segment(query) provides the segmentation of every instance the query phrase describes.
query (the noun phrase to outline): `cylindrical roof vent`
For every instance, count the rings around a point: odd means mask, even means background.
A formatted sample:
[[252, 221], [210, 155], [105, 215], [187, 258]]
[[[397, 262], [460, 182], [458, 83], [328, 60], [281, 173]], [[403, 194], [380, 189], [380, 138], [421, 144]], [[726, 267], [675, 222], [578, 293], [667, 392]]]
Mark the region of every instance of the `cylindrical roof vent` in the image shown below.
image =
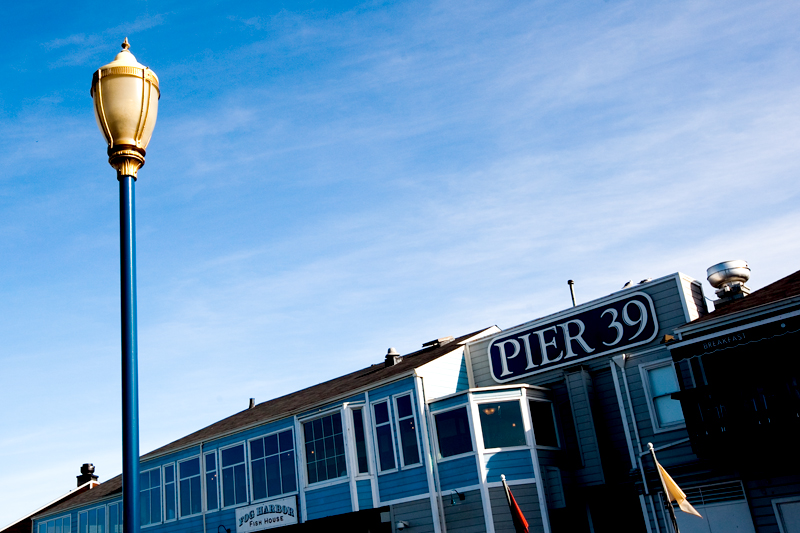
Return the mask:
[[707, 278], [709, 282], [716, 289], [716, 294], [719, 299], [714, 302], [715, 308], [750, 294], [750, 290], [745, 284], [750, 278], [751, 271], [746, 261], [742, 260], [731, 260], [719, 263], [712, 266], [707, 269]]

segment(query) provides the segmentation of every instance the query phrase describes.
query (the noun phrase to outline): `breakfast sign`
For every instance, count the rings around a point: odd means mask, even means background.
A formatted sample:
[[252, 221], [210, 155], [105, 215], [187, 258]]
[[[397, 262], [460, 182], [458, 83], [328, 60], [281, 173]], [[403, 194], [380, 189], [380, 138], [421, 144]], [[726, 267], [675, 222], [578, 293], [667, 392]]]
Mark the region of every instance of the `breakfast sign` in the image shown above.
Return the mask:
[[648, 294], [635, 292], [590, 308], [583, 308], [556, 320], [496, 337], [489, 345], [488, 353], [492, 378], [500, 384], [551, 369], [596, 357], [609, 352], [614, 352], [648, 343], [657, 336], [658, 325], [652, 300]]

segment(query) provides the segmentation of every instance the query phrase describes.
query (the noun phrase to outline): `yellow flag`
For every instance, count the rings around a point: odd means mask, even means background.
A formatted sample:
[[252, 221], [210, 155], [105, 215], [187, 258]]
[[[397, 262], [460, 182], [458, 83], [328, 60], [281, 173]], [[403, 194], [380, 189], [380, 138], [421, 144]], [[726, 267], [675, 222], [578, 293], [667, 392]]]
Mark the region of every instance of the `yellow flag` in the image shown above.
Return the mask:
[[664, 487], [668, 494], [670, 501], [676, 501], [680, 509], [684, 512], [695, 515], [701, 518], [702, 517], [687, 500], [685, 494], [674, 481], [660, 464], [656, 462], [658, 468], [661, 474], [664, 483]]

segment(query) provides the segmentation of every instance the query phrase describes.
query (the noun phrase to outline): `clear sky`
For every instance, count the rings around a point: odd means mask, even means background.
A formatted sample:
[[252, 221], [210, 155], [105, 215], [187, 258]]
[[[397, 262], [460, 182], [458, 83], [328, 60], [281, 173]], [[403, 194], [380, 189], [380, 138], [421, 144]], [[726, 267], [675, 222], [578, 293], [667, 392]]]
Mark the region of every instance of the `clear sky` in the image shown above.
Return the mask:
[[0, 527], [74, 488], [81, 463], [93, 462], [102, 481], [121, 472], [118, 185], [93, 116], [89, 87], [94, 70], [112, 60], [126, 35], [136, 58], [159, 74], [162, 92], [158, 123], [136, 186], [138, 246], [141, 450], [148, 451], [247, 407], [250, 396], [260, 402], [380, 361], [390, 345], [407, 354], [437, 336], [459, 335], [494, 324], [506, 328], [571, 305], [566, 279], [574, 279], [579, 302], [617, 291], [626, 282], [681, 271], [704, 281], [706, 267], [729, 258], [749, 260], [754, 290], [794, 271], [800, 266], [800, 97], [800, 3], [787, 1], [525, 2], [450, 0], [423, 2], [161, 2], [13, 2], [4, 4], [0, 49], [0, 491]]

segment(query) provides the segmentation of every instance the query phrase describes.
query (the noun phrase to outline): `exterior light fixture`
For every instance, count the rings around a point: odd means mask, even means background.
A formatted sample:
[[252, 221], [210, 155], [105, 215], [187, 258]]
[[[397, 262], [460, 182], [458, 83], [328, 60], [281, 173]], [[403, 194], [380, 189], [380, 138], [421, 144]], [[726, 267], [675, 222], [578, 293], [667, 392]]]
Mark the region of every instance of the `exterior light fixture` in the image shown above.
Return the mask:
[[154, 72], [137, 62], [129, 50], [130, 46], [126, 37], [120, 51], [112, 62], [100, 68], [94, 74], [90, 92], [98, 125], [107, 142], [109, 163], [117, 171], [120, 199], [120, 233], [122, 392], [123, 498], [123, 530], [127, 533], [140, 533], [139, 491], [139, 476], [137, 307], [136, 286], [134, 186], [139, 168], [144, 165], [146, 148], [152, 135], [156, 120], [160, 95], [158, 79]]

